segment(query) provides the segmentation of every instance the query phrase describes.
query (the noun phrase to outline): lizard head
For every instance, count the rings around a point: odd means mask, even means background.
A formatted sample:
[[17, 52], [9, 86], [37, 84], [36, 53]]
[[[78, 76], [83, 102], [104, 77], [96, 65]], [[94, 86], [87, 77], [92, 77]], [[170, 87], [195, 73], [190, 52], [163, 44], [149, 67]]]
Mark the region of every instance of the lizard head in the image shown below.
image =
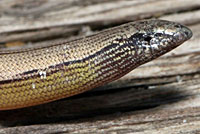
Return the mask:
[[193, 35], [191, 30], [185, 26], [174, 22], [162, 20], [155, 20], [151, 19], [153, 20], [146, 20], [140, 21], [136, 23], [133, 22], [131, 26], [132, 26], [134, 30], [133, 35], [129, 29], [130, 36], [124, 40], [126, 43], [133, 46], [136, 53], [135, 57], [136, 56], [142, 57], [146, 57], [145, 60], [146, 62], [150, 60], [158, 57], [170, 51], [183, 43], [192, 37], [192, 35]]

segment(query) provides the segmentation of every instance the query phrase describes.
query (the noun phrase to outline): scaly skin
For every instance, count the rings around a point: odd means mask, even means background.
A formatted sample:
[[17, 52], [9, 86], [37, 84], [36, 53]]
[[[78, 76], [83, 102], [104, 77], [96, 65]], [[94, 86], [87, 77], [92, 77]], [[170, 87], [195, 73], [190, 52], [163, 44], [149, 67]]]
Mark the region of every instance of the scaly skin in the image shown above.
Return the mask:
[[94, 35], [70, 41], [56, 44], [52, 44], [44, 47], [38, 47], [19, 50], [12, 50], [0, 51], [0, 110], [4, 110], [13, 109], [36, 105], [71, 96], [105, 84], [121, 77], [140, 65], [150, 61], [162, 55], [183, 43], [185, 41], [192, 37], [192, 32], [186, 27], [176, 23], [162, 20], [145, 20], [141, 21], [133, 22], [102, 31]]

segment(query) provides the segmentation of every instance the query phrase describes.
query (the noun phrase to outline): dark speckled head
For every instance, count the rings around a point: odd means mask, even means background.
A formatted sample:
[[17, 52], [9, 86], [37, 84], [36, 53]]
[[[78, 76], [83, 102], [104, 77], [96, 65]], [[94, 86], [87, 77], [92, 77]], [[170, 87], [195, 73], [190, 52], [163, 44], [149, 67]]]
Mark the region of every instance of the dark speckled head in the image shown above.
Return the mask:
[[131, 36], [131, 39], [134, 43], [134, 45], [138, 46], [138, 51], [140, 51], [142, 56], [149, 57], [150, 59], [155, 58], [169, 51], [170, 51], [192, 37], [192, 31], [188, 28], [178, 23], [162, 20], [146, 20], [135, 23], [134, 26], [137, 32]]

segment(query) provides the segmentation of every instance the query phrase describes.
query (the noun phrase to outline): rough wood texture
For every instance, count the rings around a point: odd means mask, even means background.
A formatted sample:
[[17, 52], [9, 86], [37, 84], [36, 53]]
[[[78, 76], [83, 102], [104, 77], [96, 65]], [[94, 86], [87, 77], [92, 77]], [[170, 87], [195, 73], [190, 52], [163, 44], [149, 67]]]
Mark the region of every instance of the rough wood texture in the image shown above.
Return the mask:
[[160, 58], [142, 66], [133, 71], [119, 80], [89, 92], [76, 96], [51, 103], [33, 107], [9, 111], [0, 111], [0, 133], [10, 134], [23, 133], [33, 134], [48, 133], [52, 134], [69, 133], [89, 134], [96, 133], [125, 134], [123, 133], [146, 134], [184, 134], [189, 133], [193, 134], [200, 133], [200, 50], [200, 0], [137, 0], [128, 1], [122, 0], [75, 0], [66, 0], [38, 0], [37, 2], [33, 0], [2, 0], [0, 3], [0, 43], [15, 42], [20, 42], [36, 44], [39, 42], [46, 43], [50, 41], [60, 40], [83, 35], [133, 20], [155, 17], [180, 22], [187, 25], [193, 30], [194, 34], [192, 39], [170, 53]]

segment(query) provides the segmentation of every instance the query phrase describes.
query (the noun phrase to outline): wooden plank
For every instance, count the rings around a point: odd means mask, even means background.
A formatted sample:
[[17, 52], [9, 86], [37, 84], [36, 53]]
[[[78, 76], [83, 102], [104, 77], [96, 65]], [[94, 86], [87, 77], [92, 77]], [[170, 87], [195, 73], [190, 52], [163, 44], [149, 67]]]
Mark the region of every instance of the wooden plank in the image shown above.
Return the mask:
[[[66, 32], [73, 33], [78, 32], [78, 29], [72, 28], [74, 25], [79, 27], [81, 26], [88, 25], [94, 29], [103, 29], [106, 25], [111, 26], [135, 20], [153, 17], [157, 17], [174, 12], [183, 12], [186, 10], [194, 10], [200, 8], [200, 4], [199, 0], [180, 0], [144, 0], [138, 1], [134, 0], [130, 1], [129, 0], [121, 1], [122, 0], [103, 1], [89, 2], [89, 0], [81, 5], [76, 3], [82, 3], [80, 0], [76, 2], [72, 1], [68, 1], [62, 0], [54, 2], [49, 0], [45, 1], [41, 0], [35, 3], [30, 0], [28, 0], [24, 5], [23, 0], [15, 0], [11, 2], [4, 0], [0, 2], [0, 15], [1, 13], [0, 22], [0, 43], [11, 41], [35, 41], [35, 38], [42, 40], [60, 36], [66, 33], [65, 37], [70, 35]], [[196, 21], [199, 17], [200, 18], [198, 14], [195, 18]], [[67, 31], [63, 31], [60, 29], [68, 29]], [[49, 34], [45, 35], [44, 32]]]
[[[0, 21], [1, 26], [0, 27], [0, 32], [8, 32], [16, 30], [21, 30], [36, 29], [40, 28], [57, 26], [62, 25], [81, 24], [85, 23], [98, 22], [98, 23], [113, 20], [117, 21], [122, 20], [125, 18], [132, 20], [137, 17], [147, 16], [151, 16], [155, 14], [160, 15], [171, 12], [185, 10], [185, 6], [189, 9], [195, 8], [200, 6], [200, 4], [198, 0], [154, 0], [129, 1], [127, 0], [123, 1], [117, 0], [119, 1], [107, 1], [103, 2], [101, 1], [94, 3], [85, 4], [76, 4], [72, 1], [67, 2], [67, 1], [62, 0], [55, 2], [49, 0], [45, 1], [45, 2], [41, 0], [36, 3], [31, 2], [33, 1], [28, 1], [25, 4], [22, 0], [20, 1], [16, 0], [8, 4], [7, 0], [0, 3], [2, 15]], [[76, 3], [81, 3], [82, 1], [80, 0]], [[13, 24], [13, 20], [16, 22]], [[129, 17], [133, 17], [132, 19]]]
[[[192, 30], [194, 34], [192, 39], [173, 51], [161, 57], [138, 68], [122, 78], [107, 85], [83, 94], [66, 99], [38, 106], [10, 111], [0, 111], [0, 133], [6, 134], [27, 133], [31, 134], [42, 133], [77, 133], [81, 134], [106, 133], [117, 133], [122, 134], [126, 133], [145, 134], [153, 133], [172, 134], [188, 133], [193, 134], [200, 133], [200, 73], [200, 57], [199, 59], [200, 49], [199, 45], [200, 39], [200, 11], [199, 6], [200, 2], [197, 0], [158, 0], [126, 1], [114, 0], [110, 1], [102, 0], [98, 1], [92, 0], [87, 0], [82, 3], [78, 0], [75, 2], [71, 0], [67, 1], [62, 0], [57, 2], [51, 0], [34, 2], [28, 1], [24, 4], [21, 0], [17, 1], [5, 1], [0, 1], [0, 14], [4, 14], [0, 19], [0, 42], [15, 41], [15, 40], [39, 42], [46, 38], [43, 43], [49, 42], [49, 36], [53, 41], [60, 40], [59, 35], [66, 34], [63, 38], [80, 34], [76, 32], [85, 24], [89, 26], [92, 30], [99, 30], [129, 21], [154, 16], [164, 19], [175, 21], [188, 25]], [[68, 21], [63, 16], [68, 16], [71, 12], [72, 18]], [[62, 32], [62, 28], [68, 28], [72, 23], [75, 24], [71, 29], [64, 29]], [[10, 25], [14, 18], [17, 18], [13, 26]], [[47, 35], [40, 38], [39, 37], [49, 31]], [[4, 23], [7, 18], [8, 24]], [[27, 10], [29, 6], [33, 8]], [[37, 16], [34, 18], [27, 16]], [[24, 32], [16, 32], [16, 30], [22, 31]], [[50, 20], [47, 24], [47, 18]], [[25, 19], [27, 21], [24, 26]]]
[[[198, 71], [199, 68], [196, 69], [192, 67], [199, 66], [198, 53], [190, 53], [183, 55], [178, 55], [174, 57], [170, 56], [161, 58], [156, 60], [152, 63], [140, 68], [134, 72], [140, 74], [138, 70], [141, 72], [146, 71], [153, 70], [158, 67], [168, 67], [166, 64], [177, 65], [169, 71], [172, 74], [161, 74], [164, 72], [153, 73], [149, 76], [132, 76], [122, 81], [117, 82], [119, 85], [114, 84], [114, 87], [104, 87], [107, 89], [109, 88], [114, 90], [98, 90], [75, 97], [56, 102], [35, 107], [11, 111], [6, 111], [0, 112], [1, 127], [2, 127], [1, 131], [7, 133], [13, 133], [17, 131], [20, 133], [28, 133], [26, 132], [35, 133], [42, 133], [48, 131], [78, 133], [83, 133], [87, 131], [91, 133], [100, 132], [108, 133], [109, 132], [118, 132], [123, 133], [131, 131], [131, 132], [146, 133], [157, 133], [161, 131], [164, 133], [170, 133], [175, 131], [180, 132], [187, 128], [187, 131], [191, 133], [199, 131], [198, 123], [199, 123], [198, 117], [200, 113], [200, 99], [199, 94], [200, 90], [199, 86], [200, 78]], [[182, 77], [177, 79], [178, 69], [184, 73], [178, 76]], [[19, 127], [5, 128], [5, 126], [14, 126], [20, 123]], [[61, 123], [51, 125], [45, 124], [51, 122], [59, 122]], [[46, 123], [42, 125], [25, 126], [28, 124], [37, 124]], [[183, 66], [184, 69], [179, 68], [179, 64]], [[170, 81], [169, 76], [171, 76], [171, 81]], [[163, 80], [168, 80], [167, 83]], [[127, 86], [127, 84], [133, 84], [131, 85]], [[97, 115], [104, 115], [98, 117]], [[63, 124], [65, 121], [69, 122]], [[85, 121], [89, 122], [91, 123], [85, 123]], [[94, 117], [92, 119], [88, 117]], [[170, 129], [172, 127], [175, 129]]]
[[[24, 133], [42, 133], [46, 132], [75, 133], [83, 133], [87, 132], [88, 134], [97, 133], [109, 133], [113, 132], [126, 133], [130, 132], [141, 133], [161, 133], [165, 134], [170, 133], [178, 133], [182, 132], [193, 133], [199, 132], [199, 120], [200, 110], [199, 105], [200, 99], [199, 95], [200, 91], [199, 88], [199, 84], [200, 80], [193, 81], [190, 80], [179, 83], [174, 83], [157, 86], [153, 88], [145, 89], [141, 89], [135, 90], [134, 88], [120, 92], [115, 94], [111, 94], [107, 96], [110, 100], [103, 98], [99, 101], [91, 99], [91, 103], [95, 103], [97, 106], [96, 112], [100, 110], [101, 111], [103, 109], [97, 109], [101, 106], [111, 114], [107, 115], [86, 119], [69, 121], [63, 116], [65, 123], [47, 124], [41, 125], [21, 126], [1, 129], [1, 133], [7, 133], [11, 134], [15, 132]], [[147, 107], [151, 106], [151, 109], [136, 110], [140, 109], [135, 106], [142, 107]], [[109, 105], [109, 104], [116, 107], [109, 106], [105, 109], [104, 104]], [[53, 117], [53, 113], [45, 111], [48, 116], [52, 114]], [[124, 109], [123, 104], [130, 106], [126, 109]], [[74, 103], [81, 106], [81, 101]], [[121, 95], [125, 97], [116, 98], [116, 96], [121, 96]], [[115, 112], [109, 112], [112, 108]], [[80, 107], [84, 112], [84, 107]], [[27, 114], [27, 119], [28, 117], [33, 117]], [[40, 120], [45, 117], [40, 116]], [[59, 113], [55, 114], [54, 116], [58, 116]], [[87, 117], [88, 116], [93, 113], [88, 113]], [[87, 104], [90, 106], [95, 106], [93, 105]], [[20, 123], [19, 119], [17, 123]], [[129, 111], [131, 108], [132, 112]], [[76, 108], [78, 113], [78, 108]], [[128, 112], [123, 112], [127, 110]], [[115, 108], [118, 107], [118, 110]], [[38, 112], [37, 114], [42, 112]]]

